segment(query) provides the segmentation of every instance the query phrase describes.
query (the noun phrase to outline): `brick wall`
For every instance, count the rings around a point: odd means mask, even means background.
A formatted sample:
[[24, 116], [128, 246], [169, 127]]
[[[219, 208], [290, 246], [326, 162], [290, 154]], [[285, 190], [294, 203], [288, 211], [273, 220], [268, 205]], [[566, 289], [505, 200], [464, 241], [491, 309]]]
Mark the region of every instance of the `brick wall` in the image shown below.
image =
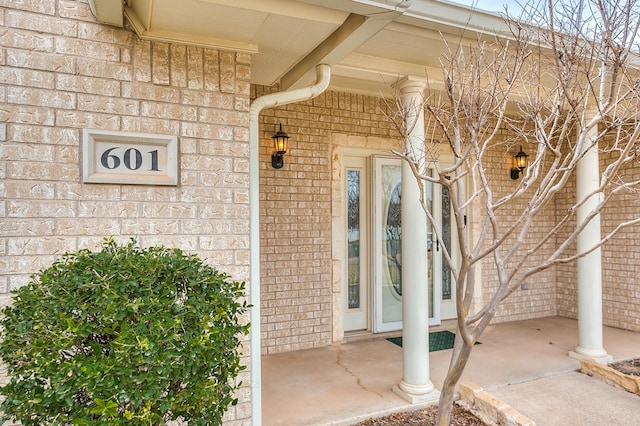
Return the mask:
[[[635, 225], [627, 228], [602, 247], [603, 279], [603, 321], [605, 325], [627, 329], [640, 332], [640, 225]], [[603, 210], [601, 218], [603, 236], [613, 231], [618, 224], [631, 220], [640, 216], [640, 197], [637, 188], [622, 192], [613, 198], [611, 203]], [[627, 164], [618, 174], [622, 181], [627, 182], [637, 181], [640, 177], [640, 162], [636, 156], [635, 160]], [[616, 151], [614, 150], [609, 153], [603, 152], [600, 157], [601, 171], [605, 168]], [[605, 144], [614, 145], [612, 134]]]
[[[572, 263], [559, 265], [558, 264], [556, 278], [558, 284], [556, 297], [558, 310], [558, 315], [570, 318], [577, 319], [578, 310], [577, 305], [577, 270], [575, 262]], [[575, 203], [576, 193], [576, 188], [575, 171], [573, 175], [567, 183], [563, 192], [558, 195], [555, 205], [557, 218], [558, 221], [568, 208]], [[568, 229], [563, 230], [559, 233], [556, 242], [561, 241], [566, 239], [570, 230], [575, 228], [575, 221], [572, 222]], [[576, 249], [576, 245], [574, 242], [568, 250], [568, 253], [574, 253]]]
[[[103, 237], [112, 235], [123, 242], [135, 236], [142, 246], [161, 244], [190, 251], [240, 281], [249, 279], [248, 126], [250, 55], [138, 40], [131, 31], [96, 24], [86, 1], [28, 0], [19, 2], [3, 1], [0, 11], [1, 48], [0, 53], [0, 192], [0, 298], [4, 304], [10, 300], [9, 291], [26, 283], [31, 274], [49, 265], [65, 251], [98, 247]], [[176, 135], [179, 143], [179, 185], [167, 187], [81, 183], [81, 134], [83, 128]], [[239, 392], [240, 403], [226, 415], [229, 424], [246, 424], [251, 408], [248, 387]], [[240, 379], [249, 384], [249, 370]], [[243, 352], [249, 350], [247, 340]]]
[[[506, 299], [501, 304], [496, 312], [494, 323], [520, 320], [556, 315], [556, 290], [555, 267], [541, 272], [525, 281], [525, 288], [518, 288]], [[496, 145], [485, 159], [485, 170], [495, 170], [490, 178], [494, 201], [514, 192], [522, 180], [522, 174], [517, 181], [511, 179], [510, 172], [513, 162], [513, 157], [519, 150], [519, 145]], [[522, 250], [526, 250], [530, 245], [543, 239], [555, 222], [553, 202], [536, 216], [526, 235]], [[499, 232], [503, 233], [523, 212], [527, 204], [529, 194], [509, 202], [495, 211]], [[493, 254], [482, 260], [482, 296], [481, 303], [487, 304], [494, 295], [499, 285]], [[551, 248], [548, 244], [535, 254], [525, 263], [524, 267], [535, 265], [538, 261], [546, 258], [551, 252]], [[473, 220], [478, 228], [475, 233], [479, 236], [479, 224], [485, 220], [486, 212], [481, 208], [475, 208]], [[516, 233], [513, 233], [503, 244], [498, 251], [503, 257], [516, 241]], [[511, 273], [514, 264], [521, 259], [516, 255], [514, 259], [507, 267], [507, 273]], [[523, 145], [524, 152], [535, 153], [535, 146]], [[503, 139], [510, 137], [506, 130], [501, 130], [500, 134]], [[494, 235], [488, 234], [487, 243], [493, 239]]]
[[[602, 248], [603, 275], [603, 321], [605, 325], [636, 331], [640, 331], [640, 226], [636, 226], [627, 229], [621, 234], [615, 237]], [[602, 215], [602, 231], [604, 235], [612, 231], [617, 224], [637, 217], [640, 210], [640, 198], [636, 191], [631, 191], [618, 197], [613, 204], [605, 209]], [[640, 174], [640, 167], [636, 166], [632, 172], [636, 179]]]
[[[351, 136], [378, 137], [393, 141], [397, 139], [383, 113], [385, 105], [379, 98], [329, 91], [309, 101], [264, 110], [260, 116], [261, 284], [262, 339], [263, 353], [275, 353], [326, 346], [332, 343], [332, 319], [334, 314], [332, 276], [332, 171], [331, 142], [334, 134], [347, 134]], [[284, 167], [277, 170], [272, 168], [270, 159], [273, 149], [271, 137], [280, 123], [291, 138], [288, 151], [284, 158]], [[271, 88], [255, 87], [252, 93], [252, 99], [271, 92]]]
[[[635, 225], [626, 228], [602, 247], [602, 279], [603, 321], [604, 325], [640, 332], [640, 242], [640, 225]], [[613, 198], [601, 213], [601, 234], [604, 236], [613, 231], [618, 224], [634, 219], [640, 211], [640, 198], [636, 189], [624, 191]], [[558, 282], [558, 315], [577, 319], [577, 267], [575, 262], [570, 264], [560, 266], [556, 277]], [[558, 213], [565, 210], [575, 202], [576, 187], [574, 179], [565, 189], [556, 206]], [[619, 174], [623, 181], [630, 182], [640, 178], [640, 163], [634, 161], [625, 166]], [[603, 150], [600, 155], [600, 169], [604, 170], [612, 157]], [[606, 148], [607, 140], [602, 143]]]

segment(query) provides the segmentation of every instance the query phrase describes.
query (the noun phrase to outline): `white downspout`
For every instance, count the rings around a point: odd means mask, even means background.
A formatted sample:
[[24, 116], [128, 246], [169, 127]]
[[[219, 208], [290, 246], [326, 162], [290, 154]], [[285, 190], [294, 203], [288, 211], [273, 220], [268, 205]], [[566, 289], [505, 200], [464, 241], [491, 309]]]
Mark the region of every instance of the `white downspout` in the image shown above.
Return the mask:
[[316, 83], [311, 86], [289, 91], [269, 94], [256, 99], [250, 107], [249, 138], [250, 147], [249, 156], [249, 179], [250, 235], [250, 302], [253, 306], [250, 311], [251, 331], [250, 335], [251, 375], [252, 426], [261, 426], [261, 410], [262, 406], [261, 395], [261, 342], [260, 319], [260, 243], [259, 228], [260, 224], [259, 199], [259, 133], [258, 122], [259, 114], [263, 109], [311, 99], [322, 93], [327, 89], [330, 79], [330, 65], [320, 64], [316, 66]]

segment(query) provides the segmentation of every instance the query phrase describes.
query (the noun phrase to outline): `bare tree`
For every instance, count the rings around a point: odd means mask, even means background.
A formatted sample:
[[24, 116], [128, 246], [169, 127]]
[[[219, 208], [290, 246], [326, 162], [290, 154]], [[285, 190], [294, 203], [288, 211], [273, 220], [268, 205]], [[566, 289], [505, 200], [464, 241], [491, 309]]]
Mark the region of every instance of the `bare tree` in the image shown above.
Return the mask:
[[[451, 360], [439, 402], [438, 425], [449, 425], [455, 388], [469, 359], [473, 346], [495, 315], [500, 304], [531, 277], [557, 265], [571, 263], [597, 249], [622, 229], [640, 221], [637, 216], [618, 223], [591, 248], [578, 253], [576, 245], [577, 238], [610, 201], [622, 193], [636, 190], [640, 176], [622, 173], [634, 162], [639, 161], [640, 122], [639, 117], [640, 93], [637, 48], [640, 3], [634, 0], [546, 0], [525, 5], [526, 14], [514, 19], [505, 17], [509, 32], [490, 39], [482, 37], [470, 45], [447, 45], [448, 51], [441, 61], [443, 89], [426, 90], [425, 111], [426, 140], [422, 150], [417, 152], [408, 144], [412, 123], [407, 122], [412, 115], [400, 106], [398, 115], [392, 118], [405, 142], [401, 156], [410, 163], [420, 184], [438, 184], [448, 189], [460, 252], [459, 262], [454, 262], [436, 227], [436, 221], [425, 200], [423, 205], [450, 266], [456, 284], [457, 332]], [[577, 166], [586, 153], [598, 149], [602, 161], [597, 186], [579, 199], [568, 185], [575, 183]], [[528, 165], [517, 183], [500, 171], [522, 144], [530, 152]], [[498, 283], [480, 307], [475, 305], [478, 268], [491, 268]], [[425, 173], [426, 167], [437, 167], [436, 154], [445, 143], [454, 157], [454, 165], [439, 170], [435, 177]], [[564, 209], [553, 208], [552, 204], [569, 193], [573, 198]], [[578, 218], [576, 213], [584, 204], [592, 206], [587, 216]], [[473, 211], [474, 233], [468, 232], [466, 219]]]

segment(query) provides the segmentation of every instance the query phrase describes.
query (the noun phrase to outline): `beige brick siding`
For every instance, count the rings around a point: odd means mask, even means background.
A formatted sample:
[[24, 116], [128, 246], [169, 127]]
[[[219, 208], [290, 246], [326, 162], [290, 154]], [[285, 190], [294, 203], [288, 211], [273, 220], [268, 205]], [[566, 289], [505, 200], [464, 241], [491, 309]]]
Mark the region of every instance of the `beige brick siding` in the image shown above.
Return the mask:
[[[398, 139], [383, 114], [385, 106], [380, 98], [329, 91], [312, 100], [263, 111], [260, 118], [261, 279], [262, 341], [263, 353], [275, 353], [326, 346], [332, 343], [333, 301], [332, 272], [332, 134], [347, 134], [354, 137], [375, 136], [389, 140], [391, 145]], [[271, 138], [280, 122], [291, 137], [288, 151], [284, 158], [284, 168], [277, 170], [272, 168], [270, 158], [274, 148]], [[255, 87], [252, 99], [271, 92], [269, 88]]]
[[[48, 266], [64, 252], [98, 247], [103, 237], [112, 235], [123, 242], [134, 236], [144, 246], [162, 244], [190, 251], [238, 280], [249, 281], [248, 130], [250, 55], [140, 40], [129, 30], [96, 24], [86, 1], [28, 0], [18, 2], [1, 1], [0, 18], [2, 42], [0, 53], [0, 192], [0, 302], [10, 302], [8, 291], [27, 283], [31, 274]], [[167, 187], [81, 183], [81, 140], [82, 128], [175, 135], [179, 145], [179, 185]], [[227, 424], [250, 424], [250, 372], [245, 370], [240, 379], [247, 385], [239, 393], [239, 404], [226, 414]], [[249, 340], [244, 341], [245, 364], [249, 365]]]
[[[555, 268], [551, 268], [536, 275], [526, 281], [527, 289], [519, 288], [500, 304], [493, 322], [504, 322], [556, 315], [556, 289]], [[498, 146], [492, 150], [486, 160], [485, 169], [491, 169], [496, 171], [492, 176], [491, 186], [494, 192], [494, 200], [514, 192], [522, 179], [522, 175], [518, 180], [511, 180], [510, 173], [514, 156], [519, 150], [519, 144], [508, 147]], [[523, 249], [527, 248], [528, 243], [540, 241], [550, 230], [555, 222], [553, 202], [534, 218], [534, 223], [527, 232], [528, 241], [524, 242]], [[482, 303], [487, 303], [494, 295], [499, 284], [493, 257], [489, 256], [482, 261]], [[526, 195], [523, 199], [511, 201], [507, 206], [496, 211], [498, 226], [502, 233], [524, 210], [528, 201]], [[552, 253], [552, 246], [546, 245], [524, 265], [535, 265], [538, 260], [546, 259]], [[515, 233], [499, 249], [503, 256], [515, 241]], [[485, 220], [486, 214], [481, 208], [474, 210], [475, 216], [473, 220], [477, 222]], [[523, 144], [524, 152], [535, 153], [535, 146]], [[510, 136], [506, 130], [501, 130], [500, 135], [505, 139]], [[492, 239], [494, 235], [488, 235], [487, 242]]]
[[[640, 332], [640, 226], [636, 225], [626, 229], [603, 247], [602, 251], [603, 273], [603, 322], [608, 325]], [[614, 198], [612, 203], [602, 213], [602, 231], [603, 235], [610, 233], [618, 224], [640, 216], [640, 195], [637, 188], [622, 193]], [[626, 182], [640, 179], [640, 163], [637, 158], [619, 174]], [[601, 168], [606, 167], [608, 155], [601, 155]]]
[[[603, 324], [634, 331], [640, 331], [640, 246], [637, 242], [640, 237], [640, 225], [635, 225], [625, 229], [602, 247], [602, 280]], [[636, 189], [626, 191], [613, 198], [601, 213], [601, 227], [603, 236], [611, 232], [620, 223], [636, 218], [640, 213], [640, 198]], [[559, 266], [556, 277], [558, 284], [558, 315], [577, 319], [577, 278], [576, 263]], [[571, 181], [555, 206], [558, 214], [575, 202], [575, 181]], [[640, 164], [637, 160], [628, 164], [618, 175], [626, 182], [637, 180], [640, 176]], [[600, 156], [600, 169], [604, 170], [612, 156], [603, 151]], [[606, 148], [607, 140], [600, 144]]]
[[[558, 315], [576, 319], [578, 310], [577, 303], [577, 270], [575, 262], [573, 263], [560, 265], [555, 269], [557, 270], [556, 279], [558, 284], [556, 296], [558, 311]], [[567, 184], [564, 191], [558, 195], [555, 204], [557, 219], [559, 220], [563, 211], [566, 211], [569, 207], [575, 203], [576, 193], [575, 171], [574, 176]], [[567, 230], [558, 234], [558, 240], [568, 238]], [[575, 242], [571, 248], [574, 253], [576, 249]]]

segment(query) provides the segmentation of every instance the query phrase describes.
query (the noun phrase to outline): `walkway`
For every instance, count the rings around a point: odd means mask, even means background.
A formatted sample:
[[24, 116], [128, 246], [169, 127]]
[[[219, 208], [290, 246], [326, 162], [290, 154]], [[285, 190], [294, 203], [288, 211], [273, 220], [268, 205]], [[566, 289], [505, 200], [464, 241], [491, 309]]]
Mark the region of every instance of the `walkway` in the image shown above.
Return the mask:
[[[474, 349], [462, 380], [475, 383], [537, 422], [538, 426], [640, 425], [640, 397], [601, 383], [597, 380], [575, 372], [580, 362], [567, 356], [577, 343], [577, 322], [571, 319], [549, 317], [489, 326]], [[402, 349], [382, 338], [311, 350], [272, 355], [263, 357], [263, 426], [349, 425], [369, 417], [418, 408], [409, 404], [390, 390], [402, 377]], [[616, 360], [640, 357], [640, 334], [606, 327], [604, 331], [604, 347]], [[439, 389], [446, 373], [451, 350], [430, 352], [430, 378]]]

